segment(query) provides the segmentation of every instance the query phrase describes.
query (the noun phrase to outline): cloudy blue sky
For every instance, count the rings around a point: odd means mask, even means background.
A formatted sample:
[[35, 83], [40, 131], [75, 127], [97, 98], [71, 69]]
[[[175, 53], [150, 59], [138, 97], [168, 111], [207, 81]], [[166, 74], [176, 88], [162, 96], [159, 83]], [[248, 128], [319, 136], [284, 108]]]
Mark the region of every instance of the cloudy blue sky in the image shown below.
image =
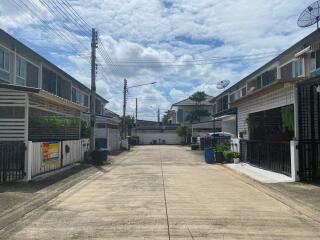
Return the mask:
[[[181, 100], [197, 90], [203, 90], [210, 95], [217, 95], [216, 83], [228, 78], [233, 84], [293, 44], [313, 31], [314, 27], [304, 29], [298, 28], [296, 22], [299, 15], [313, 0], [222, 0], [85, 0], [63, 0], [68, 2], [89, 25], [97, 29], [105, 49], [100, 48], [103, 56], [98, 55], [98, 71], [97, 92], [110, 101], [108, 108], [121, 114], [122, 107], [122, 90], [123, 78], [127, 78], [129, 86], [156, 81], [156, 85], [134, 88], [129, 91], [129, 114], [134, 114], [135, 98], [139, 99], [139, 117], [150, 120], [156, 119], [156, 110], [159, 106], [163, 113], [174, 102]], [[70, 7], [59, 0], [0, 0], [0, 27], [8, 32], [85, 84], [90, 87], [90, 57], [89, 53], [90, 41], [88, 31], [81, 21], [76, 22]], [[69, 19], [62, 14], [69, 9]]]

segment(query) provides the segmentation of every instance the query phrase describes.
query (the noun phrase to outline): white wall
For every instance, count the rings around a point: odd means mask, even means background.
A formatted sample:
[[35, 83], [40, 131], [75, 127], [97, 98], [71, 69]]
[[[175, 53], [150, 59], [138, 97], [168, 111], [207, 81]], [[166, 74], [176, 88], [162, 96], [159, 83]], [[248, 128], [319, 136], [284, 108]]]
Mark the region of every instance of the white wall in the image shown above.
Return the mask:
[[59, 144], [59, 160], [53, 163], [49, 164], [44, 164], [43, 161], [43, 153], [42, 146], [43, 142], [31, 142], [33, 143], [28, 145], [32, 148], [27, 151], [31, 151], [31, 152], [29, 156], [30, 158], [28, 162], [30, 165], [31, 174], [29, 178], [32, 177], [36, 176], [43, 173], [44, 173], [61, 168], [61, 144]]
[[95, 128], [95, 137], [98, 138], [103, 138], [103, 139], [107, 138], [107, 128]]
[[231, 138], [231, 151], [236, 152], [240, 152], [240, 139], [238, 138]]
[[120, 148], [121, 137], [120, 136], [120, 129], [114, 129], [108, 128], [107, 135], [108, 146], [108, 150], [113, 151], [119, 150]]
[[236, 119], [233, 120], [221, 121], [222, 128], [222, 132], [226, 132], [234, 134], [235, 136], [237, 135], [236, 130]]
[[[271, 92], [263, 95], [250, 97], [250, 99], [243, 100], [243, 101], [237, 104], [238, 112], [238, 133], [244, 131], [246, 127], [246, 120], [250, 113], [258, 112], [271, 109], [280, 107], [292, 104], [294, 104], [294, 84], [285, 84], [284, 87], [279, 86], [279, 89], [274, 90]], [[246, 138], [249, 136], [243, 136]]]
[[[63, 141], [62, 144], [62, 150], [63, 156], [62, 163], [63, 167], [74, 163], [79, 162], [84, 160], [84, 152], [89, 150], [88, 145], [89, 147], [89, 139], [82, 139], [80, 140]], [[69, 146], [70, 150], [67, 154], [66, 147], [67, 146]]]
[[147, 145], [154, 140], [159, 141], [165, 140], [166, 144], [177, 145], [175, 144], [180, 144], [182, 140], [181, 137], [178, 136], [175, 131], [167, 131], [161, 132], [158, 130], [143, 130], [145, 131], [138, 130], [137, 134], [139, 137], [140, 144], [145, 144]]
[[[74, 163], [79, 162], [84, 160], [84, 153], [89, 150], [89, 139], [83, 139], [79, 140], [76, 140], [59, 142], [59, 159], [56, 161], [49, 164], [44, 164], [43, 159], [43, 151], [42, 146], [43, 142], [34, 142], [28, 141], [28, 157], [26, 167], [27, 176], [27, 180], [31, 180], [32, 177], [54, 170], [59, 169], [62, 167], [73, 164]], [[66, 151], [66, 144], [71, 148], [68, 154]], [[63, 161], [61, 158], [61, 151], [63, 154]]]

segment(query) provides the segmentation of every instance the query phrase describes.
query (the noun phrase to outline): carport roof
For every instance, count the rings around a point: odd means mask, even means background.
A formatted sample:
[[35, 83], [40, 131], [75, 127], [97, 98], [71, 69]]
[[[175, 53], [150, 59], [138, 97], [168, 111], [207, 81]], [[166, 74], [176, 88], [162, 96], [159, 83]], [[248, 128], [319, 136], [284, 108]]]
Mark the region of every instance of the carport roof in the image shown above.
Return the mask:
[[33, 95], [34, 94], [50, 102], [51, 102], [76, 109], [80, 111], [85, 112], [87, 111], [87, 108], [71, 101], [57, 96], [46, 91], [38, 88], [29, 87], [13, 85], [13, 84], [0, 83], [0, 88], [12, 90], [19, 91], [32, 94]]

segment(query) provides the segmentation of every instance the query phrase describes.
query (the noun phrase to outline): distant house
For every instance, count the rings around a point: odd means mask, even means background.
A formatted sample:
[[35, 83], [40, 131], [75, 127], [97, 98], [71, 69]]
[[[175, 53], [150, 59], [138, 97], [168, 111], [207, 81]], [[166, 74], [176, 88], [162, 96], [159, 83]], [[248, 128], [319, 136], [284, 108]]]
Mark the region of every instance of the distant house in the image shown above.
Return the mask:
[[121, 139], [120, 135], [121, 123], [121, 119], [119, 115], [115, 113], [110, 110], [105, 108], [104, 110], [104, 114], [96, 116], [96, 121], [95, 135], [96, 139], [96, 147], [98, 148], [102, 147], [103, 148], [107, 148], [111, 151], [115, 151], [120, 150], [120, 143]]
[[179, 124], [161, 125], [163, 124], [156, 121], [138, 120], [137, 122], [136, 129], [133, 130], [139, 137], [140, 144], [144, 145], [155, 144], [162, 144], [173, 145], [180, 144], [182, 140], [178, 135], [177, 136], [176, 129], [180, 126]]
[[[196, 102], [193, 101], [188, 98], [176, 103], [175, 102], [172, 106], [171, 105], [169, 122], [173, 124], [189, 125], [192, 123], [186, 119], [188, 116], [197, 106]], [[200, 122], [203, 122], [208, 121], [212, 119], [211, 115], [212, 113], [212, 103], [211, 105], [210, 101], [212, 98], [212, 96], [207, 95], [206, 100], [201, 103], [201, 109], [206, 110], [209, 112], [210, 116], [205, 117], [201, 117]]]

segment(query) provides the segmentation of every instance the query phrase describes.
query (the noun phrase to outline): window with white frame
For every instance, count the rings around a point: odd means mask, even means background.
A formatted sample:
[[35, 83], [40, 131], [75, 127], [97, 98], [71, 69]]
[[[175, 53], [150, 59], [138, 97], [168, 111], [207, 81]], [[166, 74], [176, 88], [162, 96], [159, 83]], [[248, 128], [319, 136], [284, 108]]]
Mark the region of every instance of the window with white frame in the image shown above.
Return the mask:
[[0, 69], [5, 71], [8, 72], [9, 72], [9, 55], [10, 57], [9, 53], [8, 53], [2, 49], [0, 49]]
[[4, 50], [0, 48], [0, 79], [2, 80], [9, 81], [10, 79], [9, 73], [10, 67], [9, 68], [10, 57], [9, 53]]
[[294, 63], [294, 77], [299, 77], [303, 76], [303, 60], [304, 59], [301, 58], [297, 59]]
[[80, 103], [83, 107], [84, 106], [88, 107], [88, 95], [81, 92], [80, 95]]
[[78, 89], [74, 87], [72, 87], [72, 101], [80, 105], [88, 107], [89, 105], [89, 96], [86, 94], [82, 92]]
[[245, 87], [244, 86], [241, 90], [241, 96], [243, 97], [247, 95], [247, 88]]
[[77, 103], [77, 96], [78, 92], [76, 88], [72, 87], [72, 102]]
[[217, 104], [215, 104], [217, 103], [213, 104], [213, 114], [216, 114], [217, 112]]
[[22, 57], [17, 57], [16, 60], [16, 84], [19, 85], [25, 86], [26, 84], [26, 65], [27, 67], [26, 61], [21, 58]]
[[83, 103], [84, 106], [89, 107], [89, 96], [85, 94], [84, 97], [84, 105]]
[[238, 91], [232, 93], [229, 97], [229, 101], [232, 102], [237, 100], [242, 97], [242, 93], [243, 89], [241, 89], [237, 90]]
[[317, 51], [310, 53], [310, 59], [309, 68], [310, 72], [312, 72], [320, 68], [320, 50], [317, 50]]

